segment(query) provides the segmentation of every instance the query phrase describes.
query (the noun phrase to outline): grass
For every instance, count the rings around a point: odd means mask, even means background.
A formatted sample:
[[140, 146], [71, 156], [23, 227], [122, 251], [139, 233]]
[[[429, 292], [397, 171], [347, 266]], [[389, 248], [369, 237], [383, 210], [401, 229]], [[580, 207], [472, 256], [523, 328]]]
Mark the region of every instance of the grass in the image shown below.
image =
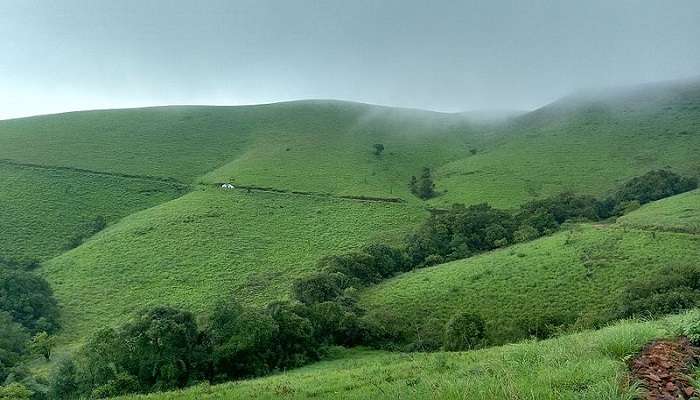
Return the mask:
[[662, 230], [685, 232], [700, 234], [700, 190], [696, 190], [650, 203], [633, 212], [618, 219], [618, 222], [624, 226], [640, 227], [644, 228]]
[[678, 317], [668, 320], [641, 323], [628, 321], [597, 331], [588, 331], [539, 342], [532, 341], [475, 351], [456, 353], [412, 353], [406, 354], [353, 350], [341, 355], [339, 359], [321, 362], [304, 368], [263, 378], [230, 383], [214, 386], [197, 386], [186, 390], [123, 398], [131, 400], [245, 399], [337, 399], [352, 400], [384, 398], [489, 400], [494, 399], [529, 400], [562, 400], [566, 399], [629, 400], [636, 398], [640, 391], [634, 384], [630, 385], [626, 373], [626, 359], [640, 351], [644, 344], [653, 339], [673, 335], [673, 326]]
[[31, 168], [4, 163], [0, 163], [0, 179], [2, 186], [0, 197], [0, 258], [34, 258], [45, 260], [64, 252], [72, 237], [83, 232], [86, 224], [99, 215], [103, 216], [111, 223], [132, 213], [172, 199], [182, 194], [185, 189], [178, 185], [168, 183], [103, 175], [86, 174], [72, 171]]
[[[82, 112], [0, 121], [0, 159], [54, 166], [64, 166], [107, 172], [172, 178], [193, 183], [204, 175], [206, 183], [234, 180], [241, 183], [289, 189], [346, 194], [387, 195], [406, 194], [407, 179], [424, 165], [438, 165], [465, 155], [478, 139], [473, 129], [462, 116], [331, 101], [303, 101], [266, 105], [234, 107], [163, 107], [138, 109]], [[373, 143], [384, 143], [387, 151], [381, 156], [372, 155]]]
[[606, 192], [630, 177], [637, 176], [654, 169], [669, 168], [683, 174], [700, 175], [700, 160], [697, 156], [700, 152], [700, 83], [676, 87], [664, 86], [615, 95], [607, 94], [594, 97], [578, 96], [561, 100], [536, 111], [517, 118], [488, 148], [472, 157], [465, 158], [442, 165], [437, 171], [437, 188], [449, 191], [433, 202], [461, 202], [470, 203], [487, 202], [500, 207], [514, 207], [530, 199], [550, 195], [565, 190], [596, 195]]
[[617, 226], [595, 226], [583, 225], [544, 238], [466, 259], [406, 273], [368, 289], [362, 294], [362, 304], [374, 315], [402, 334], [407, 342], [420, 338], [440, 341], [444, 325], [456, 312], [466, 310], [480, 315], [485, 318], [488, 342], [497, 344], [511, 342], [528, 336], [527, 328], [535, 321], [553, 317], [583, 327], [589, 327], [602, 320], [606, 320], [619, 304], [619, 296], [629, 283], [643, 277], [651, 277], [671, 265], [699, 265], [700, 253], [687, 250], [700, 248], [700, 236], [676, 233], [624, 229]]
[[262, 305], [270, 301], [286, 297], [292, 279], [306, 272], [313, 271], [317, 260], [325, 255], [340, 253], [373, 241], [395, 240], [425, 216], [425, 211], [405, 204], [354, 201], [324, 197], [239, 191], [210, 188], [195, 191], [175, 200], [130, 216], [100, 233], [81, 246], [48, 262], [42, 272], [52, 285], [61, 305], [66, 338], [77, 339], [100, 327], [117, 321], [141, 306], [156, 304], [178, 305], [201, 312], [214, 302], [227, 296], [235, 296], [246, 303]]

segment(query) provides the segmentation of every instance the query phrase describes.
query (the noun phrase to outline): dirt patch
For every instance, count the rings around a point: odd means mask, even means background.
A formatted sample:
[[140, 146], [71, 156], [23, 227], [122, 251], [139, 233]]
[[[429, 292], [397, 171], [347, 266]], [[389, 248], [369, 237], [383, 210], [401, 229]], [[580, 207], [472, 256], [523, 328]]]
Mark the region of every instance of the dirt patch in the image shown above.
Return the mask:
[[647, 392], [644, 398], [650, 400], [668, 400], [689, 399], [700, 394], [691, 384], [691, 378], [692, 368], [696, 363], [700, 354], [700, 349], [693, 346], [685, 337], [674, 340], [661, 340], [652, 342], [645, 347], [641, 353], [630, 362], [630, 368], [634, 377], [640, 381]]

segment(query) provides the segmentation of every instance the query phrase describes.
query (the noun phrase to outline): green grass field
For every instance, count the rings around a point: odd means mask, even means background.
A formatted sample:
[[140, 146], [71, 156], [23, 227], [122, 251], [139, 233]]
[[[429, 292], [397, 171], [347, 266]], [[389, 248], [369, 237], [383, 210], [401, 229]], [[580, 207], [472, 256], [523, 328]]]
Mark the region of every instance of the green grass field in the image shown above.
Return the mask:
[[700, 261], [700, 253], [687, 250], [700, 248], [700, 236], [688, 234], [629, 230], [614, 226], [608, 227], [583, 225], [544, 238], [473, 257], [404, 274], [366, 290], [361, 298], [364, 306], [411, 341], [417, 338], [440, 340], [445, 323], [458, 311], [467, 311], [479, 314], [486, 320], [487, 336], [490, 343], [504, 343], [528, 337], [526, 329], [533, 321], [551, 317], [561, 319], [585, 328], [607, 317], [617, 306], [619, 297], [626, 286], [636, 279], [652, 276], [668, 266], [681, 265], [696, 266]]
[[186, 390], [123, 398], [137, 400], [242, 399], [335, 399], [352, 400], [385, 398], [490, 400], [495, 399], [524, 400], [562, 400], [566, 399], [629, 400], [636, 398], [640, 391], [634, 384], [629, 385], [626, 369], [626, 359], [637, 352], [649, 341], [656, 338], [672, 336], [679, 317], [653, 322], [624, 322], [596, 331], [588, 331], [539, 342], [532, 341], [475, 351], [451, 353], [388, 353], [356, 350], [339, 354], [337, 360], [324, 361], [301, 369], [268, 377], [212, 386], [197, 386]]
[[396, 240], [425, 216], [425, 211], [405, 204], [354, 201], [322, 197], [211, 189], [193, 191], [178, 199], [130, 216], [100, 233], [83, 245], [48, 262], [42, 273], [50, 282], [61, 304], [66, 336], [73, 338], [81, 337], [106, 324], [114, 323], [136, 309], [149, 304], [173, 304], [199, 311], [227, 296], [234, 296], [247, 303], [260, 304], [286, 297], [292, 279], [306, 272], [313, 271], [317, 260], [323, 256], [343, 252], [373, 241]]
[[169, 183], [102, 175], [88, 174], [72, 171], [23, 167], [0, 162], [0, 180], [3, 186], [0, 195], [0, 258], [35, 258], [46, 260], [64, 252], [71, 238], [84, 230], [84, 225], [99, 215], [103, 216], [111, 223], [132, 213], [172, 199], [184, 193], [185, 187]]
[[644, 205], [641, 209], [635, 211], [618, 219], [618, 222], [624, 226], [640, 227], [650, 229], [665, 230], [700, 234], [700, 190], [696, 190]]
[[654, 169], [671, 169], [683, 174], [700, 175], [700, 96], [700, 83], [680, 87], [665, 86], [626, 91], [615, 95], [607, 93], [594, 97], [580, 95], [567, 98], [513, 120], [485, 151], [474, 156], [445, 164], [437, 170], [437, 187], [449, 190], [435, 202], [455, 202], [476, 203], [485, 201], [500, 207], [511, 207], [533, 198], [555, 194], [563, 190], [569, 190], [579, 193], [602, 194], [629, 178]]

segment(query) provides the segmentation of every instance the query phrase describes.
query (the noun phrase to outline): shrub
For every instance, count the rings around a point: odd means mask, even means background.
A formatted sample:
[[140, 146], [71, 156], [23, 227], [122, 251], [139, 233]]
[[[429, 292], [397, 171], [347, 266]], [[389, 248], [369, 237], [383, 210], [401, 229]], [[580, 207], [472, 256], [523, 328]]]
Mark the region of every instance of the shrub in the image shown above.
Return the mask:
[[418, 197], [424, 200], [429, 199], [435, 196], [435, 185], [433, 181], [431, 169], [424, 167], [419, 177], [412, 176], [409, 184], [409, 188], [412, 193]]
[[467, 312], [460, 312], [451, 318], [445, 326], [444, 340], [443, 345], [446, 351], [460, 351], [472, 349], [482, 344], [485, 337], [485, 324], [482, 318], [478, 315]]
[[682, 334], [688, 338], [692, 343], [696, 345], [700, 345], [700, 316], [696, 313], [693, 315], [684, 321], [683, 320], [683, 325], [681, 328]]
[[319, 303], [333, 300], [343, 293], [343, 283], [346, 279], [344, 275], [340, 273], [331, 273], [322, 271], [298, 279], [293, 282], [292, 292], [295, 298], [302, 303], [307, 304]]
[[539, 233], [536, 229], [529, 225], [523, 225], [515, 231], [513, 235], [514, 241], [519, 243], [529, 241], [535, 239], [539, 237]]
[[625, 291], [622, 297], [618, 311], [618, 318], [625, 318], [634, 316], [649, 317], [654, 317], [666, 314], [674, 313], [694, 307], [700, 300], [700, 270], [690, 267], [684, 267], [667, 268], [657, 276], [640, 280], [631, 284]]
[[0, 400], [27, 400], [31, 399], [34, 393], [25, 386], [19, 383], [14, 382], [6, 386], [0, 386]]

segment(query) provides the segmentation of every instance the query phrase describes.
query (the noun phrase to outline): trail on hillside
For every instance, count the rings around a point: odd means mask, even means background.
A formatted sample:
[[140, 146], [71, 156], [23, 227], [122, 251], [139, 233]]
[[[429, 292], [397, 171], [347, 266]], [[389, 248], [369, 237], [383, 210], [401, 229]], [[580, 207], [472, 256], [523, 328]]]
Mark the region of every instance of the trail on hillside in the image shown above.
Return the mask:
[[406, 200], [396, 197], [387, 198], [383, 197], [378, 197], [359, 195], [337, 195], [329, 193], [292, 190], [279, 189], [270, 187], [263, 187], [251, 185], [232, 185], [232, 188], [222, 188], [223, 183], [217, 183], [212, 185], [222, 190], [234, 190], [252, 192], [283, 194], [306, 196], [320, 197], [372, 202], [397, 203], [405, 203]]

